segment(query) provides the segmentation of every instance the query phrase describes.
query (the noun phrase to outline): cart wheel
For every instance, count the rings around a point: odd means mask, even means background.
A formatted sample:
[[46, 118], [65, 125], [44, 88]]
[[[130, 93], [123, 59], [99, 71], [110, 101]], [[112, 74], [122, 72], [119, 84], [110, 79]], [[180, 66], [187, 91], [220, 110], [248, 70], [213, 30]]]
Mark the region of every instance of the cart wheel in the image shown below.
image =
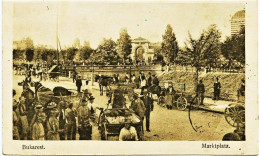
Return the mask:
[[158, 105], [162, 107], [165, 107], [165, 100], [164, 96], [160, 96], [158, 99]]
[[182, 111], [186, 109], [187, 105], [187, 99], [185, 97], [181, 96], [177, 99], [177, 106], [178, 110], [182, 110]]
[[244, 127], [245, 125], [245, 112], [244, 108], [242, 108], [238, 106], [234, 106], [232, 107], [227, 107], [225, 110], [225, 118], [228, 124], [232, 126], [233, 127]]

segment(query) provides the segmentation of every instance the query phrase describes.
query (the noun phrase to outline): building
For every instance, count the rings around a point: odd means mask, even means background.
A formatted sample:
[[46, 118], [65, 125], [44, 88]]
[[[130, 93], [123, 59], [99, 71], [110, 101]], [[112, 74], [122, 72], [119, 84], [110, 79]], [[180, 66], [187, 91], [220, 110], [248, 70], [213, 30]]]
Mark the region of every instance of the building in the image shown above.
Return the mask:
[[134, 63], [145, 62], [147, 64], [153, 60], [154, 56], [154, 49], [150, 46], [150, 42], [148, 40], [141, 37], [139, 37], [131, 41], [132, 47], [132, 51], [130, 55], [130, 56]]
[[241, 10], [241, 11], [236, 12], [232, 17], [230, 21], [231, 23], [231, 35], [239, 34], [239, 33], [241, 29], [241, 28], [245, 26], [245, 10]]

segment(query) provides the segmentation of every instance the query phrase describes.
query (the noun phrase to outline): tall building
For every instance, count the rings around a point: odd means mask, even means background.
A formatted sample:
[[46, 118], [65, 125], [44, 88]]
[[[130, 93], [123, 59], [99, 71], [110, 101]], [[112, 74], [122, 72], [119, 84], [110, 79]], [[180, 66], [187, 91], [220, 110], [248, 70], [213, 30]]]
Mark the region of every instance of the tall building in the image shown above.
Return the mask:
[[236, 12], [232, 17], [230, 21], [231, 23], [231, 35], [239, 34], [239, 33], [241, 29], [241, 28], [245, 26], [245, 10], [241, 10], [241, 11]]

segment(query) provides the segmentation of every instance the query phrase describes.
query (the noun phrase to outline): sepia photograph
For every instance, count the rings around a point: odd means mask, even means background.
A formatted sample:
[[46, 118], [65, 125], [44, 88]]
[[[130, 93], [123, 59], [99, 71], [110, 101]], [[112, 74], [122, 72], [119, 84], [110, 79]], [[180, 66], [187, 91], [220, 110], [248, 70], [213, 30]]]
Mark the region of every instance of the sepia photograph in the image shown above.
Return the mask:
[[[246, 89], [251, 80], [248, 76], [246, 70], [253, 68], [247, 58], [246, 52], [247, 26], [247, 3], [242, 1], [204, 3], [174, 3], [170, 1], [157, 2], [153, 1], [115, 2], [81, 1], [60, 1], [39, 0], [35, 1], [12, 1], [11, 29], [11, 46], [8, 52], [11, 57], [10, 65], [12, 69], [8, 84], [3, 82], [4, 86], [9, 84], [12, 92], [12, 114], [4, 114], [4, 118], [11, 118], [9, 129], [13, 139], [22, 143], [21, 150], [38, 149], [45, 149], [43, 145], [23, 142], [30, 140], [48, 142], [53, 141], [58, 145], [61, 141], [68, 144], [85, 140], [102, 142], [127, 141], [149, 142], [168, 141], [174, 142], [183, 141], [203, 141], [199, 145], [201, 149], [219, 148], [228, 149], [233, 141], [242, 142], [248, 141], [246, 113], [250, 106], [246, 107], [246, 95], [250, 94], [256, 87], [248, 93]], [[207, 141], [221, 141], [216, 145]], [[258, 53], [252, 51], [251, 56]]]

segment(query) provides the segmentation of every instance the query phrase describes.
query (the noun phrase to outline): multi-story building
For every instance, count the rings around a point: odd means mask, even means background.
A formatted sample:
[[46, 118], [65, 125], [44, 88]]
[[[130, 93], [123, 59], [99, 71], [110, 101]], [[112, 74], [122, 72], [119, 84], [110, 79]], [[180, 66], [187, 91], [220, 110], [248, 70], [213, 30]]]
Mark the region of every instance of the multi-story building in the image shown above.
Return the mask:
[[239, 33], [241, 29], [241, 28], [245, 26], [245, 10], [241, 10], [241, 11], [236, 12], [232, 17], [230, 21], [231, 23], [231, 35], [239, 34]]

